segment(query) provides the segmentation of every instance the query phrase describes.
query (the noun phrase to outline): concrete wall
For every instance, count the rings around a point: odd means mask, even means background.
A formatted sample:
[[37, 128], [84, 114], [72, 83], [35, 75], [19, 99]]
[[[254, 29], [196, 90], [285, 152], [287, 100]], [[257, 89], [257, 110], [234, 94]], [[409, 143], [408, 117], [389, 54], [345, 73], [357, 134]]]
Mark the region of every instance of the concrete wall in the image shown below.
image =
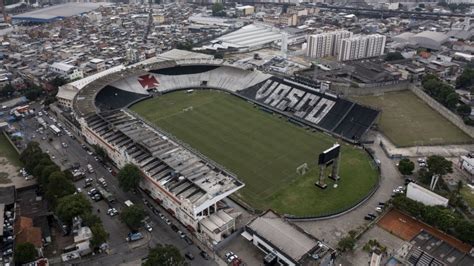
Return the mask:
[[437, 111], [443, 116], [468, 135], [474, 139], [474, 127], [466, 125], [460, 117], [444, 106], [438, 102], [426, 93], [419, 88], [415, 86], [410, 86], [411, 91], [417, 95], [421, 99], [425, 102], [432, 108]]
[[333, 82], [331, 85], [331, 90], [346, 96], [351, 96], [376, 95], [381, 93], [385, 93], [389, 92], [406, 90], [409, 89], [410, 83], [405, 81], [401, 82], [397, 82], [380, 84], [369, 85], [359, 84], [358, 87], [351, 87], [351, 85], [346, 83], [337, 83]]

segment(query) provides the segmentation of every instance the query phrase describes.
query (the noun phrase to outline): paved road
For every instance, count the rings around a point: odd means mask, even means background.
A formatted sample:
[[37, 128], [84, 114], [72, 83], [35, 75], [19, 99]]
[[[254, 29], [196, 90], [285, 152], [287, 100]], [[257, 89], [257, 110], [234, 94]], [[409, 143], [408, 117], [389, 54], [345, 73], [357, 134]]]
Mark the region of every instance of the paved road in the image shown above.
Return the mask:
[[[73, 262], [83, 265], [116, 265], [123, 263], [135, 261], [145, 257], [148, 253], [148, 248], [154, 246], [158, 243], [163, 244], [170, 244], [176, 246], [182, 253], [191, 252], [196, 259], [189, 261], [191, 265], [216, 265], [215, 261], [205, 260], [199, 255], [200, 251], [196, 245], [189, 245], [182, 239], [176, 233], [148, 208], [144, 207], [148, 214], [153, 225], [153, 231], [143, 240], [132, 243], [128, 243], [125, 239], [129, 231], [127, 227], [119, 221], [118, 216], [112, 217], [108, 216], [106, 212], [109, 207], [105, 201], [93, 202], [93, 208], [101, 210], [98, 214], [103, 222], [104, 227], [109, 234], [109, 244], [110, 250], [109, 254], [102, 254], [79, 260]], [[48, 150], [50, 155], [55, 157], [54, 161], [59, 165], [63, 167], [66, 165], [77, 162], [84, 168], [90, 163], [96, 172], [92, 174], [87, 174], [87, 177], [91, 177], [96, 180], [102, 176], [107, 182], [109, 192], [113, 193], [118, 201], [112, 205], [119, 210], [124, 207], [123, 202], [129, 199], [136, 204], [143, 204], [142, 199], [143, 195], [139, 194], [125, 193], [118, 187], [118, 182], [116, 178], [110, 174], [104, 166], [98, 162], [82, 148], [80, 142], [66, 135], [56, 136], [49, 130], [45, 130], [42, 136], [35, 131], [39, 126], [34, 118], [30, 118], [20, 123], [25, 133], [25, 139], [39, 142], [43, 150]], [[181, 231], [186, 232], [185, 228], [158, 206], [154, 206], [175, 224], [179, 227]], [[84, 180], [76, 182], [76, 187], [83, 187]], [[51, 119], [43, 115], [43, 119], [49, 124], [52, 123]], [[63, 142], [68, 144], [68, 148], [63, 148], [61, 144]], [[45, 141], [41, 138], [46, 135]], [[52, 138], [51, 143], [48, 138]]]

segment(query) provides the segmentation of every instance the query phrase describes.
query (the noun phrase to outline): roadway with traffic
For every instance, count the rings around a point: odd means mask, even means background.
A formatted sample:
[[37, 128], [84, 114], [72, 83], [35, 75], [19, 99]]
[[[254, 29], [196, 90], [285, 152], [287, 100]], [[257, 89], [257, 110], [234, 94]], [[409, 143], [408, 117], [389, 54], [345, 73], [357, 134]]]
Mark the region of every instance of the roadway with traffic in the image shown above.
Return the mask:
[[[108, 245], [110, 250], [106, 253], [90, 256], [73, 261], [71, 263], [83, 265], [115, 265], [137, 261], [147, 256], [148, 250], [158, 244], [170, 244], [178, 248], [183, 255], [188, 252], [195, 256], [193, 260], [185, 259], [192, 265], [217, 265], [211, 258], [215, 255], [207, 251], [212, 260], [205, 260], [200, 254], [202, 246], [186, 229], [186, 228], [163, 209], [148, 198], [146, 207], [143, 203], [148, 196], [141, 192], [135, 193], [125, 193], [119, 188], [117, 178], [112, 175], [107, 168], [112, 166], [102, 164], [89, 153], [81, 145], [87, 145], [79, 136], [71, 137], [64, 133], [57, 136], [49, 129], [45, 129], [41, 135], [37, 130], [39, 126], [35, 118], [28, 118], [19, 123], [24, 135], [25, 140], [38, 142], [43, 150], [48, 152], [52, 158], [63, 170], [74, 163], [79, 163], [86, 175], [95, 180], [91, 187], [84, 188], [84, 179], [75, 182], [76, 188], [81, 188], [87, 198], [87, 191], [94, 187], [99, 187], [97, 180], [102, 177], [107, 181], [107, 190], [115, 196], [116, 202], [110, 205], [104, 200], [97, 202], [91, 201], [94, 209], [103, 222], [105, 230], [109, 233]], [[119, 216], [110, 217], [106, 212], [110, 207], [114, 207], [120, 212], [126, 200], [130, 200], [135, 204], [141, 204], [146, 211], [153, 229], [150, 233], [143, 229], [144, 239], [134, 242], [127, 242], [126, 238], [129, 231], [128, 227], [120, 221]], [[166, 224], [165, 219], [168, 219], [190, 238], [193, 240], [194, 244], [189, 244], [174, 231], [172, 230], [171, 225]], [[49, 124], [58, 124], [50, 111], [42, 115], [43, 119]], [[87, 164], [91, 164], [94, 169], [94, 174], [87, 173]], [[160, 218], [159, 213], [164, 214], [164, 219]], [[64, 132], [64, 123], [61, 124]], [[93, 150], [88, 145], [88, 150]], [[116, 173], [119, 169], [113, 169]], [[70, 133], [74, 131], [69, 129]]]

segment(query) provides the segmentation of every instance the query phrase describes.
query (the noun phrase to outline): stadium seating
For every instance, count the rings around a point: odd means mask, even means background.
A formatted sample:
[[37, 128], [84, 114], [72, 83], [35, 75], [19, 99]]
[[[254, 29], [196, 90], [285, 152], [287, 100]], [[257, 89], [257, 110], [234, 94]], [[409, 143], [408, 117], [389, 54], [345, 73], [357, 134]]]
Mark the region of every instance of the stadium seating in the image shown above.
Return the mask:
[[350, 141], [358, 142], [364, 133], [371, 127], [378, 115], [378, 111], [357, 104], [328, 93], [320, 93], [318, 88], [311, 87], [307, 83], [303, 84], [294, 81], [272, 77], [272, 78], [243, 90], [238, 92], [243, 96], [257, 102], [270, 108], [274, 108], [284, 113], [301, 122], [315, 126], [321, 129], [341, 136]]
[[292, 122], [300, 125], [304, 124], [314, 126], [322, 130], [339, 135], [350, 141], [358, 142], [364, 133], [371, 127], [378, 115], [378, 111], [357, 104], [328, 93], [321, 93], [317, 85], [307, 81], [284, 79], [257, 71], [250, 71], [244, 66], [236, 66], [229, 64], [216, 65], [212, 64], [206, 65], [201, 61], [186, 60], [177, 65], [172, 65], [168, 67], [130, 76], [124, 75], [126, 78], [114, 82], [100, 91], [96, 98], [96, 106], [103, 110], [110, 110], [122, 108], [142, 98], [150, 97], [150, 93], [165, 93], [174, 90], [196, 88], [211, 88], [224, 90], [238, 95], [260, 104], [269, 112], [280, 112], [290, 117]]
[[114, 87], [110, 86], [106, 86], [106, 87], [99, 91], [95, 99], [97, 107], [102, 110], [108, 110], [119, 109], [125, 107], [131, 103], [140, 99], [145, 98], [150, 96], [147, 94], [140, 94], [133, 92], [118, 89]]

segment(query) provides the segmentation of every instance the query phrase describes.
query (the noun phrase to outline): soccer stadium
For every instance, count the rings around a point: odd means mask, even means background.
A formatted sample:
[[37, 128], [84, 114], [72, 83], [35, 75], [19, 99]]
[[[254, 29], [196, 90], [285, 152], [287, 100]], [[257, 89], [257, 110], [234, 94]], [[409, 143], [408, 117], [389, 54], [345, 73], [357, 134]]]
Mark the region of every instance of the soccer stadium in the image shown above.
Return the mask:
[[[368, 197], [377, 188], [379, 173], [370, 155], [357, 144], [379, 115], [378, 111], [321, 91], [317, 86], [310, 86], [288, 78], [277, 77], [254, 69], [250, 66], [209, 58], [174, 59], [158, 57], [93, 80], [78, 91], [73, 103], [74, 114], [81, 127], [83, 135], [88, 142], [102, 146], [119, 168], [130, 162], [138, 166], [144, 175], [141, 188], [192, 230], [224, 233], [221, 223], [229, 223], [232, 219], [227, 213], [218, 211], [223, 199], [230, 197], [251, 210], [262, 211], [270, 208], [280, 213], [295, 216], [319, 216], [338, 213], [353, 207]], [[326, 190], [316, 187], [315, 182], [319, 174], [317, 156], [336, 143], [342, 145], [338, 181], [329, 180]], [[219, 237], [211, 236], [217, 242]]]

